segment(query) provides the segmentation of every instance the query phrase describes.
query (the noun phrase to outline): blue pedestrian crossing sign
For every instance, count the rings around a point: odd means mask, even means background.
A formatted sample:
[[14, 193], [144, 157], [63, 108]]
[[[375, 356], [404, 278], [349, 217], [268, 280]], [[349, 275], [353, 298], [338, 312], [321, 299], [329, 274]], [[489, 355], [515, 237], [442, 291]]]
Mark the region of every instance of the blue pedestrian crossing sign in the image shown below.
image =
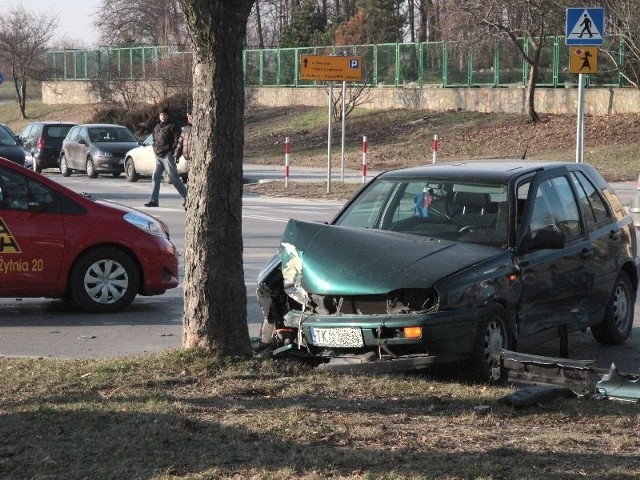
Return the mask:
[[604, 34], [604, 8], [600, 7], [594, 8], [566, 8], [566, 26], [565, 45], [602, 45]]

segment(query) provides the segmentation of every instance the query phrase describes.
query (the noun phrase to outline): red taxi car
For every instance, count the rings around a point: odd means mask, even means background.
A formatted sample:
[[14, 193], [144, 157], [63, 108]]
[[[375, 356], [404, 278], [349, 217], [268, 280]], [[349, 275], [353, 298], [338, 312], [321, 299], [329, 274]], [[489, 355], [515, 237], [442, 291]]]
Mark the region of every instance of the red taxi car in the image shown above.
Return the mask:
[[171, 242], [166, 224], [151, 216], [115, 203], [79, 194], [49, 179], [0, 157], [0, 297], [43, 297], [69, 299], [86, 311], [99, 313], [114, 312], [127, 307], [137, 295], [158, 295], [178, 285], [178, 261], [176, 246]]

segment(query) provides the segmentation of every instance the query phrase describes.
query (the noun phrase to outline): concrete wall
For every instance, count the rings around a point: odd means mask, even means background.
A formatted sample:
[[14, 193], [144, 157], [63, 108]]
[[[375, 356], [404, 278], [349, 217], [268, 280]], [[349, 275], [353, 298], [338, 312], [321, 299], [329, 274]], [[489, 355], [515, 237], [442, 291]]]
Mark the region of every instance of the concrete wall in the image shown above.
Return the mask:
[[[465, 111], [518, 113], [526, 113], [526, 89], [520, 87], [508, 88], [401, 88], [380, 87], [369, 90], [368, 101], [361, 107], [373, 109], [405, 108], [444, 111], [454, 110]], [[587, 88], [585, 92], [585, 114], [602, 115], [628, 113], [640, 113], [640, 92], [632, 88]], [[283, 88], [277, 87], [255, 88], [247, 88], [247, 103], [253, 103], [264, 106], [281, 106], [294, 105], [327, 106], [326, 88]], [[43, 103], [50, 104], [66, 103], [73, 104], [100, 103], [99, 94], [90, 88], [91, 82], [79, 81], [43, 82], [42, 93]], [[577, 112], [578, 88], [537, 88], [535, 104], [538, 113], [572, 114]], [[159, 101], [166, 95], [170, 93], [160, 85], [142, 82], [131, 82], [131, 88], [137, 90], [142, 101], [153, 102]]]
[[46, 104], [87, 104], [100, 103], [105, 100], [126, 104], [139, 102], [152, 103], [158, 103], [168, 96], [182, 89], [174, 87], [168, 87], [163, 81], [129, 81], [107, 82], [73, 81], [60, 81], [56, 82], [42, 82], [42, 101]]
[[[517, 113], [526, 113], [526, 88], [389, 88], [371, 88], [371, 99], [362, 107], [375, 109], [404, 108], [444, 111], [456, 110], [467, 111]], [[585, 88], [585, 114], [602, 115], [628, 113], [640, 113], [640, 91], [630, 88]], [[266, 106], [304, 105], [323, 106], [328, 105], [325, 88], [247, 88], [247, 99]], [[538, 88], [536, 92], [535, 105], [537, 113], [572, 114], [577, 112], [578, 88]]]

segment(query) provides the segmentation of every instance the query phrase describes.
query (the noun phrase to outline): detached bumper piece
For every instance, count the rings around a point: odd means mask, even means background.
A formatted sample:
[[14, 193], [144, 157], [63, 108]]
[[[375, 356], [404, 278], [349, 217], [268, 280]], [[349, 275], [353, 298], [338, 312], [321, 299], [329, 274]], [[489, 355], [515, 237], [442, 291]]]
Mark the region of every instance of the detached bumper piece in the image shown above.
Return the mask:
[[640, 376], [624, 374], [618, 372], [614, 364], [612, 364], [609, 373], [603, 376], [601, 380], [596, 383], [596, 396], [603, 398], [608, 398], [636, 402], [640, 401]]
[[500, 381], [521, 382], [538, 385], [564, 387], [569, 388], [579, 393], [587, 393], [594, 391], [594, 371], [592, 367], [596, 360], [575, 360], [563, 358], [548, 357], [519, 353], [502, 349], [500, 357]]
[[595, 360], [576, 360], [532, 355], [503, 350], [500, 356], [500, 380], [504, 382], [524, 383], [530, 385], [504, 398], [506, 402], [516, 406], [529, 406], [552, 398], [567, 397], [582, 395], [590, 395], [597, 399], [609, 399], [640, 402], [640, 375], [634, 375], [618, 372], [613, 363], [608, 373], [593, 367]]

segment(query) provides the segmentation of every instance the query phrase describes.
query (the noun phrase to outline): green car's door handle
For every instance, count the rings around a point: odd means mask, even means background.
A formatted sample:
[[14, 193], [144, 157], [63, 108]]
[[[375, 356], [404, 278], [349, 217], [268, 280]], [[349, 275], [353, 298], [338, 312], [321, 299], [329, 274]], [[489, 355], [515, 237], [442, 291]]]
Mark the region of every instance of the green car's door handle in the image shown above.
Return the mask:
[[592, 257], [594, 254], [594, 250], [591, 248], [584, 248], [580, 253], [580, 258], [585, 259]]

